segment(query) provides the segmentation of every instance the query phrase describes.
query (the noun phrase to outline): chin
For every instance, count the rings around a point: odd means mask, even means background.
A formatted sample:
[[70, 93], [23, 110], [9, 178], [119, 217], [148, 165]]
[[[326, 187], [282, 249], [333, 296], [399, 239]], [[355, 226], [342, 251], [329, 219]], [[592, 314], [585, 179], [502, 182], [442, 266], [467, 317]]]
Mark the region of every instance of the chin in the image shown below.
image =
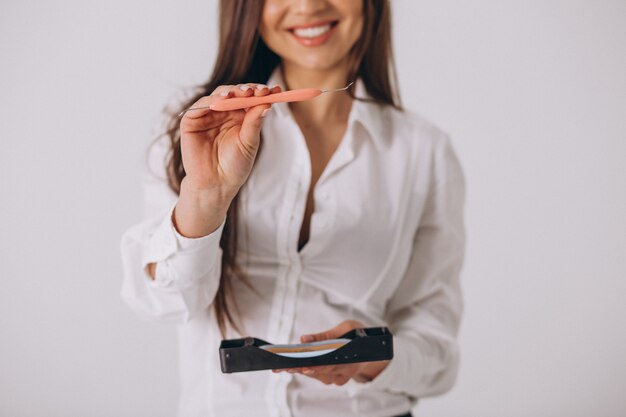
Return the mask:
[[311, 54], [310, 56], [298, 56], [297, 59], [288, 59], [291, 64], [299, 67], [309, 71], [323, 71], [328, 70], [334, 67], [339, 64], [339, 60], [331, 58], [326, 55], [323, 56], [315, 54]]

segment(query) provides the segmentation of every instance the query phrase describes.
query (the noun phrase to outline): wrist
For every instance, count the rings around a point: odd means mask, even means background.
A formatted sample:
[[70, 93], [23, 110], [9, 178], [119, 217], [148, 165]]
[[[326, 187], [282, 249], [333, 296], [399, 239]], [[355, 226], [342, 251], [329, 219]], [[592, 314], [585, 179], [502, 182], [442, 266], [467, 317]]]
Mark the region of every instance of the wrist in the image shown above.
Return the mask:
[[362, 364], [353, 379], [358, 382], [369, 382], [373, 380], [388, 366], [389, 360], [384, 361], [366, 362]]
[[180, 189], [180, 193], [179, 197], [188, 199], [196, 204], [220, 210], [226, 212], [236, 193], [225, 189], [221, 187], [209, 187], [201, 186], [188, 177], [184, 177], [181, 182]]
[[194, 188], [183, 181], [178, 201], [172, 215], [172, 222], [177, 232], [182, 236], [188, 238], [200, 238], [212, 233], [223, 223], [228, 211], [229, 206], [232, 200], [224, 196], [216, 190]]

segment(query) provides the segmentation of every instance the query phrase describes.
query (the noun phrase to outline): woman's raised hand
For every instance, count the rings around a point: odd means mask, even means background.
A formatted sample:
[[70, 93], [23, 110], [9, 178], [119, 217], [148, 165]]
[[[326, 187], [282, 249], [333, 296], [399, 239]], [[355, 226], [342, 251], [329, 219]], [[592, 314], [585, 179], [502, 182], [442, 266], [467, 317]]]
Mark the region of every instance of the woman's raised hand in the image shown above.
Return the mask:
[[[180, 125], [182, 159], [186, 174], [186, 184], [200, 190], [214, 190], [225, 196], [233, 197], [246, 180], [252, 168], [260, 143], [259, 138], [262, 120], [271, 105], [265, 104], [242, 110], [221, 112], [204, 109], [187, 111], [182, 118]], [[231, 97], [263, 96], [274, 93], [280, 92], [280, 87], [269, 88], [262, 84], [219, 85], [209, 96], [202, 97], [190, 107], [206, 107], [217, 101]]]
[[[216, 229], [221, 223], [233, 198], [249, 176], [259, 148], [262, 120], [272, 105], [264, 104], [243, 110], [225, 111], [214, 111], [207, 109], [189, 110], [183, 114], [180, 124], [182, 160], [186, 175], [182, 181], [179, 199], [174, 212], [174, 224], [181, 234], [188, 237], [198, 237], [206, 235]], [[269, 88], [262, 84], [219, 85], [210, 96], [202, 97], [190, 107], [207, 107], [216, 101], [232, 97], [262, 96], [280, 92], [280, 87]]]

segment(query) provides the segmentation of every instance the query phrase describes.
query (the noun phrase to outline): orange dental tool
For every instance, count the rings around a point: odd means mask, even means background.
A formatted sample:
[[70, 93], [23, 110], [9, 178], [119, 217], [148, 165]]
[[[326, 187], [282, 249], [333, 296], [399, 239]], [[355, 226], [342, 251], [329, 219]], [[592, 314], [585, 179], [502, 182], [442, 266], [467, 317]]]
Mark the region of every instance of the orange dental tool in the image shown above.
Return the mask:
[[235, 97], [231, 98], [227, 98], [217, 101], [209, 106], [190, 108], [179, 113], [179, 117], [188, 111], [203, 109], [209, 108], [214, 111], [228, 111], [247, 108], [262, 104], [269, 104], [283, 102], [295, 102], [309, 100], [327, 92], [335, 92], [347, 90], [355, 82], [351, 82], [348, 86], [337, 89], [322, 89], [308, 88], [284, 91], [279, 93], [271, 94], [264, 96]]

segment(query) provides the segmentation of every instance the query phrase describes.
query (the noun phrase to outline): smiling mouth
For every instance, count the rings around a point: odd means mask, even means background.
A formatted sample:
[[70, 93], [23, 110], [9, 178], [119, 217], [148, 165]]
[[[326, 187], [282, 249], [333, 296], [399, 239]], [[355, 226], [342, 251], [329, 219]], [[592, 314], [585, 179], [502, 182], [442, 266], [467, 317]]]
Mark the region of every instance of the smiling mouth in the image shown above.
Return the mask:
[[325, 44], [332, 35], [336, 26], [338, 25], [339, 21], [327, 21], [318, 23], [293, 27], [286, 30], [301, 44], [308, 47], [313, 47]]
[[327, 33], [338, 24], [338, 21], [332, 21], [324, 24], [320, 24], [312, 26], [301, 27], [297, 27], [288, 29], [291, 33], [298, 37], [306, 39], [312, 39], [317, 38]]

